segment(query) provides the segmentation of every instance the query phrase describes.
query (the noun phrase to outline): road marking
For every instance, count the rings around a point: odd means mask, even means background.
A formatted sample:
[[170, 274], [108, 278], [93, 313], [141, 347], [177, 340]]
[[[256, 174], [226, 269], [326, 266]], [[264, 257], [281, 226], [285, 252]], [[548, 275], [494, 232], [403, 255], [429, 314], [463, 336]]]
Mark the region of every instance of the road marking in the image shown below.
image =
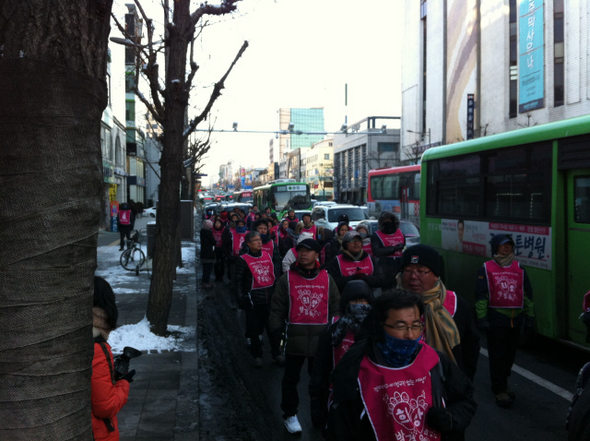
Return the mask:
[[[567, 401], [571, 401], [573, 397], [573, 393], [570, 392], [550, 382], [527, 370], [516, 365], [513, 365], [512, 370], [513, 371], [535, 383], [545, 388], [563, 398], [567, 400]], [[480, 351], [481, 354], [489, 358], [487, 349], [481, 348]]]

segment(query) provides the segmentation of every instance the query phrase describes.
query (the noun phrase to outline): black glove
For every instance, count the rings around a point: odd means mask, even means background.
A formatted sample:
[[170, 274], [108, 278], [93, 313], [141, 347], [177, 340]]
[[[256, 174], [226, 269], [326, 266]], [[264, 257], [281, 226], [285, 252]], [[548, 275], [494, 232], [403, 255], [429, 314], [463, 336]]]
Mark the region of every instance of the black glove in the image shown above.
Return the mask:
[[359, 272], [352, 275], [355, 280], [362, 280], [366, 279], [367, 275], [365, 273]]
[[400, 244], [398, 245], [397, 245], [393, 247], [394, 251], [395, 251], [404, 250], [402, 249], [406, 246], [404, 244]]
[[478, 329], [482, 332], [485, 332], [489, 330], [490, 328], [490, 324], [487, 318], [482, 318], [484, 319], [478, 319], [477, 322]]
[[239, 309], [244, 310], [249, 310], [253, 309], [253, 304], [249, 295], [246, 294], [241, 297], [238, 301], [238, 305]]
[[321, 428], [325, 426], [327, 418], [327, 403], [323, 402], [323, 400], [318, 397], [311, 397], [310, 405], [311, 415], [311, 419], [314, 426]]
[[427, 424], [433, 429], [443, 433], [451, 431], [453, 426], [453, 417], [451, 412], [447, 408], [439, 407], [433, 407], [428, 410], [427, 414], [426, 419]]
[[126, 381], [129, 383], [133, 382], [133, 378], [136, 372], [137, 371], [133, 369], [125, 374], [121, 379]]

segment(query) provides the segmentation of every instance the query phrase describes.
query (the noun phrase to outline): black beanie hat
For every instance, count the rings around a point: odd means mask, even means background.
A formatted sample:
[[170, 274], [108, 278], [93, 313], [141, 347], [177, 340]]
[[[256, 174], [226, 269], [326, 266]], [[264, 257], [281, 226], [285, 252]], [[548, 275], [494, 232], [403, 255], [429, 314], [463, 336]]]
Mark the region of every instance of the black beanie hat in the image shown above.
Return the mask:
[[403, 268], [408, 265], [415, 264], [426, 266], [438, 277], [440, 274], [440, 255], [435, 249], [429, 246], [421, 244], [418, 244], [407, 248], [403, 253], [401, 261], [401, 267]]

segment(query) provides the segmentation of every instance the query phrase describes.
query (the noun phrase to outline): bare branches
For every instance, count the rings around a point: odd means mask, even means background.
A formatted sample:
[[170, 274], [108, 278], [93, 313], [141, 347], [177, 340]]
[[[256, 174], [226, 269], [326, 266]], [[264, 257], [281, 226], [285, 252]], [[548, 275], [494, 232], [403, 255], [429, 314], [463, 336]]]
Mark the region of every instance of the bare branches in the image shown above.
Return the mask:
[[216, 6], [210, 5], [206, 3], [202, 3], [198, 9], [193, 13], [191, 14], [191, 18], [190, 22], [192, 27], [195, 27], [201, 18], [206, 15], [223, 15], [235, 11], [237, 8], [237, 3], [241, 0], [224, 0], [220, 6]]
[[238, 60], [243, 54], [249, 45], [247, 40], [244, 42], [230, 66], [226, 73], [222, 77], [219, 82], [217, 82], [207, 104], [201, 113], [190, 122], [184, 133], [185, 138], [189, 136], [196, 129], [197, 125], [205, 119], [211, 110], [214, 103], [221, 94], [221, 90], [225, 87], [224, 83], [227, 78], [233, 69]]

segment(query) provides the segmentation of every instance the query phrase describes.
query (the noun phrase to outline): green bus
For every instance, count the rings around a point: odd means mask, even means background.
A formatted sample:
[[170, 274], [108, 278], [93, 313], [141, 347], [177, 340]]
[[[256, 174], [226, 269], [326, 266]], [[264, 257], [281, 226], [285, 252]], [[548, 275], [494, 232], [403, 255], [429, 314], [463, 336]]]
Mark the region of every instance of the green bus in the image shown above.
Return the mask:
[[253, 204], [258, 205], [259, 210], [263, 211], [269, 206], [273, 212], [276, 212], [279, 219], [290, 209], [299, 210], [312, 209], [309, 184], [297, 182], [293, 179], [280, 179], [271, 182], [266, 185], [254, 188], [253, 191]]
[[421, 167], [421, 205], [420, 210], [421, 242], [437, 248], [443, 259], [443, 279], [446, 286], [473, 302], [477, 270], [491, 257], [489, 242], [492, 234], [511, 233], [516, 245], [516, 258], [526, 269], [532, 284], [538, 332], [547, 337], [585, 345], [586, 328], [579, 319], [584, 294], [590, 290], [590, 115], [521, 129], [426, 150], [423, 155]]

